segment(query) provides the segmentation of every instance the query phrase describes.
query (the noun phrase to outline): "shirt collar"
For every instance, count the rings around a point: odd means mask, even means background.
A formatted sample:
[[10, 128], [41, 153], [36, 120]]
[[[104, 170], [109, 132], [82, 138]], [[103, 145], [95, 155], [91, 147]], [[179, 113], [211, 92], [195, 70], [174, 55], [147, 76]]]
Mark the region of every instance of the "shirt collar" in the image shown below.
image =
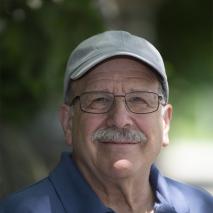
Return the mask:
[[[89, 185], [81, 173], [78, 169], [74, 161], [73, 161], [70, 153], [62, 153], [61, 160], [55, 170], [49, 175], [49, 179], [53, 185], [59, 198], [61, 201], [63, 206], [66, 213], [79, 212], [89, 213], [94, 212], [99, 213], [103, 213], [114, 212], [106, 207], [97, 196], [96, 194]], [[165, 212], [176, 213], [174, 206], [175, 206], [172, 198], [173, 196], [169, 190], [167, 182], [165, 177], [161, 176], [157, 168], [153, 165], [151, 168], [150, 181], [152, 188], [156, 201], [155, 205], [155, 209], [157, 213], [163, 213]], [[181, 211], [179, 212], [187, 213], [188, 209], [182, 194], [178, 194], [178, 203], [181, 203]]]
[[50, 174], [49, 178], [53, 185], [61, 201], [66, 213], [80, 212], [89, 213], [93, 212], [100, 213], [105, 213], [110, 212], [108, 208], [102, 203], [95, 193], [90, 187], [78, 169], [71, 156], [70, 153], [62, 153], [61, 160], [55, 170]]
[[156, 201], [155, 206], [156, 212], [163, 213], [168, 213], [166, 212], [173, 213], [179, 212], [183, 213], [187, 213], [189, 212], [189, 208], [186, 202], [186, 200], [183, 194], [178, 190], [174, 187], [172, 186], [172, 182], [175, 183], [174, 181], [161, 175], [159, 171], [155, 165], [152, 165], [150, 175], [150, 182], [152, 187], [153, 193], [154, 191]]

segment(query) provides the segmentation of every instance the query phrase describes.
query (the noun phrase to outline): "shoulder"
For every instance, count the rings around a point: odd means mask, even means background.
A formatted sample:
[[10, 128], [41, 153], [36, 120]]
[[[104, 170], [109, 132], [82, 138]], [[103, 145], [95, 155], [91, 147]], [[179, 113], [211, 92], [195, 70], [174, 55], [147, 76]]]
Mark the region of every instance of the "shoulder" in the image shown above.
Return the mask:
[[10, 195], [4, 199], [0, 201], [0, 213], [38, 213], [36, 212], [43, 213], [52, 213], [51, 209], [55, 206], [57, 210], [58, 209], [60, 205], [60, 203], [58, 199], [54, 189], [48, 177], [20, 191], [14, 193]]
[[208, 213], [212, 212], [213, 208], [213, 196], [209, 193], [201, 188], [196, 187], [188, 184], [181, 183], [166, 177], [165, 179], [168, 185], [168, 190], [171, 192], [168, 194], [174, 195], [174, 197], [172, 199], [175, 205], [179, 205], [179, 198], [182, 196], [187, 204], [189, 206], [190, 212], [203, 212]]

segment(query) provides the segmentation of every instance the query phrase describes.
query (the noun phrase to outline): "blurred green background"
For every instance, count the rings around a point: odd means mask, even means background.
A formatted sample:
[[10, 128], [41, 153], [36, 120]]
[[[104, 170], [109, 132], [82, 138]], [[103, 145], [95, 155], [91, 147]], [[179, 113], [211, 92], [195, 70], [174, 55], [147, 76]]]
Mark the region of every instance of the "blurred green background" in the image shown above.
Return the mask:
[[[174, 106], [174, 115], [171, 130], [171, 142], [176, 143], [188, 143], [192, 144], [201, 143], [212, 148], [213, 136], [213, 115], [212, 111], [213, 99], [213, 28], [212, 23], [213, 17], [211, 0], [176, 0], [172, 1], [166, 0], [136, 0], [132, 1], [124, 0], [0, 0], [0, 197], [31, 183], [45, 176], [57, 163], [61, 151], [67, 149], [64, 144], [63, 134], [59, 124], [57, 115], [60, 104], [63, 100], [63, 77], [67, 59], [72, 49], [82, 40], [96, 33], [111, 29], [123, 29], [144, 37], [151, 41], [159, 50], [164, 58], [170, 85], [170, 101]], [[213, 181], [205, 184], [211, 185]]]

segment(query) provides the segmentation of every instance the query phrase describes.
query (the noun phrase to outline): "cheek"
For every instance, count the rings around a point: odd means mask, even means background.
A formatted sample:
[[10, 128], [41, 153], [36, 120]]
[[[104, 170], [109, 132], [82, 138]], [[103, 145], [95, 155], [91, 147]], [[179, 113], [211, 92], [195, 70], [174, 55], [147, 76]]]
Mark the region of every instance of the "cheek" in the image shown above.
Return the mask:
[[157, 156], [160, 151], [163, 144], [163, 124], [161, 119], [156, 119], [156, 120], [153, 124], [151, 135], [152, 135], [152, 142], [153, 148]]
[[102, 121], [102, 120], [95, 115], [87, 114], [85, 113], [80, 116], [79, 117], [75, 122], [73, 129], [76, 132], [73, 132], [73, 152], [79, 161], [79, 162], [82, 161], [86, 165], [90, 164], [90, 166], [96, 164], [98, 152], [97, 148], [95, 144], [91, 139], [93, 134], [97, 129], [101, 127]]
[[79, 142], [82, 143], [91, 144], [91, 138], [94, 132], [101, 126], [102, 122], [101, 116], [99, 115], [90, 114], [86, 113], [81, 113], [81, 115], [74, 121], [73, 126], [73, 136], [78, 137]]
[[139, 127], [144, 133], [148, 139], [148, 143], [147, 145], [151, 148], [152, 146], [152, 149], [157, 149], [161, 146], [163, 138], [163, 121], [161, 117], [157, 113], [153, 114], [150, 114], [142, 118], [138, 121], [138, 125]]

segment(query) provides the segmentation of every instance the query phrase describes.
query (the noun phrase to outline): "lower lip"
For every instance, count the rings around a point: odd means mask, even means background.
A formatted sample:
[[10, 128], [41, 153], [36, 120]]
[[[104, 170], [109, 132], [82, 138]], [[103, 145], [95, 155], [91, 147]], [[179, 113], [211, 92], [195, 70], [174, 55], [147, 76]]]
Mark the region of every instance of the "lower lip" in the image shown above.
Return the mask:
[[120, 143], [122, 142], [100, 142], [101, 144], [110, 145], [135, 145], [140, 143], [135, 143], [131, 142], [127, 143], [129, 142], [124, 143], [126, 142]]

